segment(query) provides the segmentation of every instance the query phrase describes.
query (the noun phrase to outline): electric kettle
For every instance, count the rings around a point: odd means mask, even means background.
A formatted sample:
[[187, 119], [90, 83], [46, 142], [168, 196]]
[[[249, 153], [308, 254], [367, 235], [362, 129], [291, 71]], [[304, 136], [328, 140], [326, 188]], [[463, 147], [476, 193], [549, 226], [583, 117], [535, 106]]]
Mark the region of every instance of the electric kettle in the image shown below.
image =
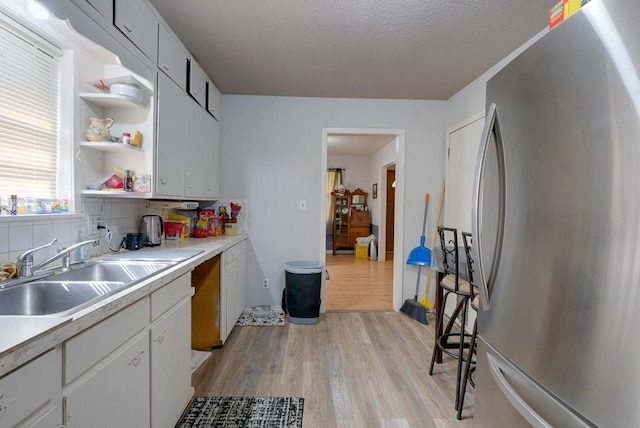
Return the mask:
[[143, 215], [141, 222], [140, 231], [143, 235], [143, 246], [156, 246], [161, 244], [162, 238], [164, 232], [163, 227], [163, 221], [161, 216], [157, 215]]

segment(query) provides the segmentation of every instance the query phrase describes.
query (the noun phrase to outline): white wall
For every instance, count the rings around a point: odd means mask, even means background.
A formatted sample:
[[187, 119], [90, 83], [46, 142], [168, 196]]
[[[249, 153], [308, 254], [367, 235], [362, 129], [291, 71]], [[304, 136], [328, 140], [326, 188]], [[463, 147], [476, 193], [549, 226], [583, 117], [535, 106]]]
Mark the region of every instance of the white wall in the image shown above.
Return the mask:
[[485, 101], [486, 82], [524, 50], [548, 32], [547, 27], [539, 33], [491, 68], [453, 96], [446, 102], [446, 123], [445, 130], [450, 127], [461, 122], [470, 117], [476, 114], [486, 110]]
[[[247, 304], [269, 303], [279, 305], [284, 284], [284, 262], [291, 260], [324, 260], [325, 254], [320, 251], [325, 221], [321, 208], [321, 184], [324, 177], [322, 166], [322, 128], [361, 128], [404, 129], [406, 133], [405, 204], [397, 215], [404, 215], [405, 227], [405, 249], [397, 257], [403, 257], [417, 244], [416, 237], [420, 230], [422, 203], [424, 192], [438, 192], [444, 172], [444, 101], [339, 99], [224, 95], [222, 103], [221, 146], [221, 181], [222, 197], [248, 199], [253, 207], [249, 216], [249, 245], [247, 259]], [[412, 297], [415, 274], [409, 270], [404, 280], [403, 298]], [[299, 199], [307, 200], [307, 211], [298, 211]], [[265, 290], [261, 286], [263, 277], [269, 278], [271, 287]]]
[[334, 155], [327, 157], [327, 168], [344, 168], [343, 175], [343, 183], [346, 189], [353, 192], [356, 188], [360, 188], [365, 192], [370, 193], [371, 185], [370, 164], [371, 160], [371, 156], [343, 156]]

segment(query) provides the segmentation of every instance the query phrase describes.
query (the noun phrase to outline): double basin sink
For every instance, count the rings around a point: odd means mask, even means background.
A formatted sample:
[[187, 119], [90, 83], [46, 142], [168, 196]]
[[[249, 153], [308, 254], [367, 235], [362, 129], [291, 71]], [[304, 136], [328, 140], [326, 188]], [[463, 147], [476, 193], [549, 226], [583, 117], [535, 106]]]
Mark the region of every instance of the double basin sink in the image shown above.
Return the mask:
[[68, 316], [95, 303], [108, 296], [136, 284], [177, 264], [177, 261], [104, 261], [83, 263], [73, 266], [68, 270], [53, 274], [42, 279], [38, 279], [0, 290], [0, 315], [21, 316]]

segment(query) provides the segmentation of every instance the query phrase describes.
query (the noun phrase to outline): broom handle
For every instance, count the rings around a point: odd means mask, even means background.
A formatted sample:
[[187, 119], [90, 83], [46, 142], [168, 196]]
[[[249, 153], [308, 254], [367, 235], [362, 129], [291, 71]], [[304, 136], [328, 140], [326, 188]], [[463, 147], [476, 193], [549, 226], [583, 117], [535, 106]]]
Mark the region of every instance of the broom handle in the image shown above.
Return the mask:
[[[432, 240], [432, 244], [431, 248], [433, 250], [437, 242], [437, 228], [440, 223], [442, 210], [443, 206], [445, 189], [445, 181], [443, 181], [441, 189], [440, 199], [439, 204], [439, 208], [437, 216], [436, 224]], [[425, 295], [428, 302], [431, 280], [432, 269], [429, 269], [427, 279]], [[428, 193], [427, 196], [428, 199]]]
[[426, 193], [425, 202], [425, 207], [423, 219], [422, 233], [421, 236], [425, 236], [426, 224], [427, 214], [429, 201], [430, 197], [429, 193]]

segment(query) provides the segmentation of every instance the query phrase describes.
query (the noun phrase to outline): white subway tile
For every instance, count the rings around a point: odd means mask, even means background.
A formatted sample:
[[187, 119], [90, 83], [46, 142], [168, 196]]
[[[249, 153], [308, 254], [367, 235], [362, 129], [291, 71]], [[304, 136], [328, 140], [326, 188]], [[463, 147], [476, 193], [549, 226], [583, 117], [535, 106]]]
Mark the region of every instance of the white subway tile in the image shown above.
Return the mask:
[[12, 252], [25, 250], [33, 248], [33, 229], [31, 224], [28, 225], [18, 226], [11, 225], [9, 229], [9, 250]]

